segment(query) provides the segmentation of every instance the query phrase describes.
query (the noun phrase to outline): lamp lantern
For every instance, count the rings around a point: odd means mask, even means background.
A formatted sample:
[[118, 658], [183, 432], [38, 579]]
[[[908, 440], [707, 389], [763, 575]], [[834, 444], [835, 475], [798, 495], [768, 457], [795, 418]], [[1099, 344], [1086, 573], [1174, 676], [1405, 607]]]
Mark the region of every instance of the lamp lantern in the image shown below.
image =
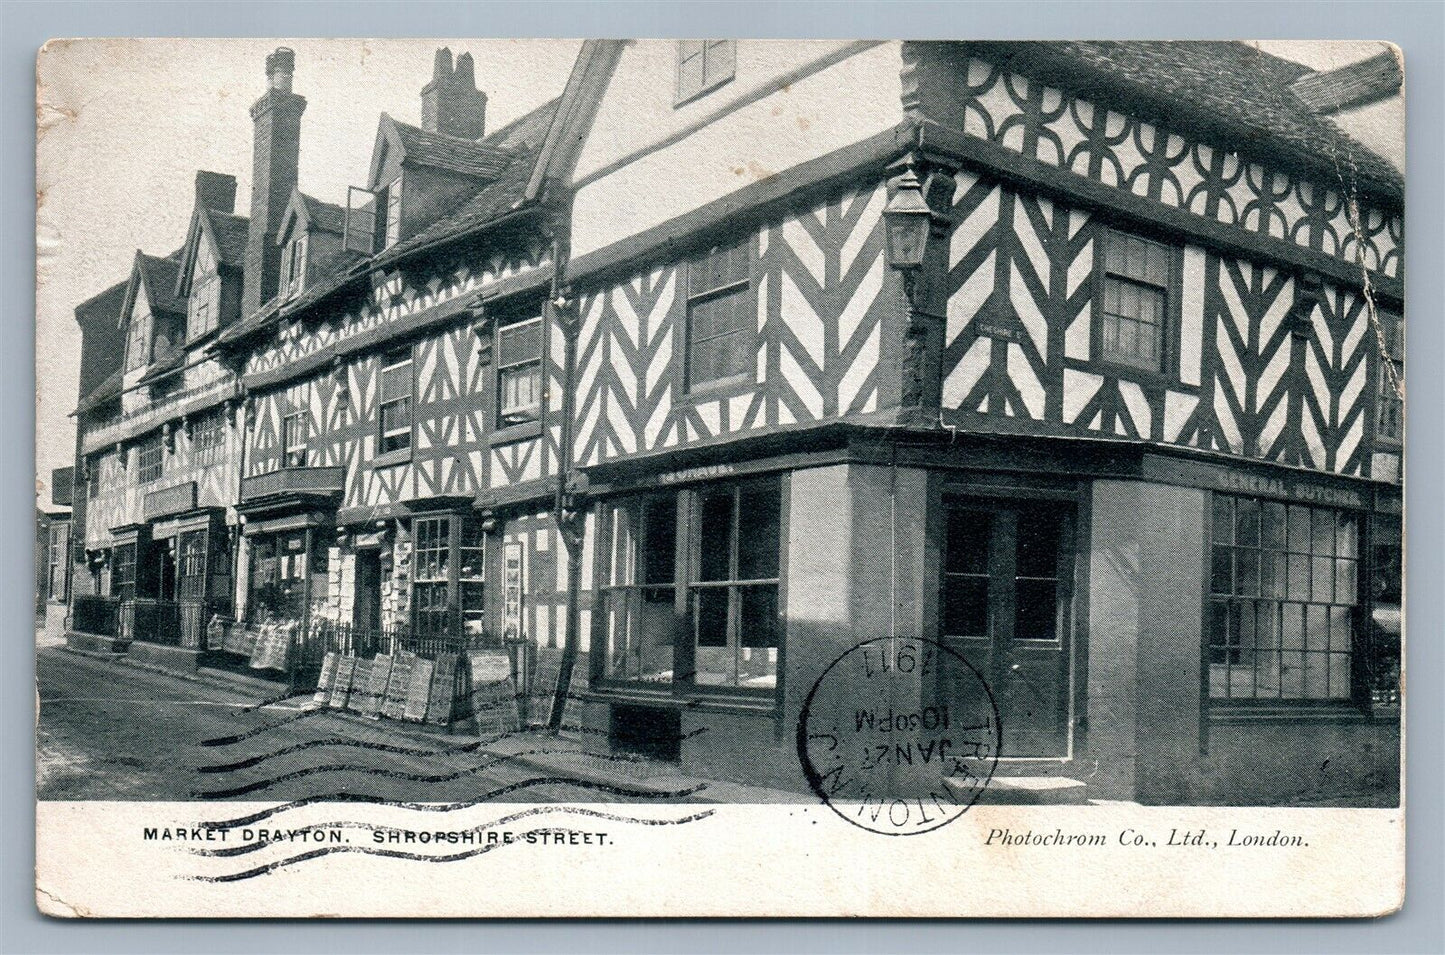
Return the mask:
[[933, 215], [923, 195], [922, 184], [914, 169], [908, 168], [895, 180], [893, 193], [883, 213], [885, 220], [888, 258], [890, 266], [906, 270], [916, 270], [922, 266]]

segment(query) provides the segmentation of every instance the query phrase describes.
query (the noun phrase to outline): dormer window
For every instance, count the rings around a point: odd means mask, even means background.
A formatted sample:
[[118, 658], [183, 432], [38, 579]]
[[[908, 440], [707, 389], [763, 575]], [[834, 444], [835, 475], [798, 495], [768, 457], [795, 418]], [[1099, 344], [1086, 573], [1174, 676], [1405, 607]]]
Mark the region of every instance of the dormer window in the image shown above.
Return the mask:
[[388, 247], [398, 241], [401, 235], [401, 204], [403, 177], [399, 174], [389, 185], [375, 192], [358, 187], [349, 187], [345, 228], [344, 247], [349, 250], [369, 255]]
[[385, 190], [385, 220], [383, 248], [389, 247], [397, 242], [400, 237], [401, 201], [403, 181], [402, 176], [398, 175]]
[[735, 76], [736, 40], [681, 40], [678, 47], [677, 91], [676, 104], [681, 105], [726, 82]]
[[498, 403], [500, 422], [505, 425], [534, 420], [539, 416], [541, 387], [542, 320], [539, 316], [500, 326], [497, 332]]
[[197, 252], [187, 309], [187, 339], [194, 340], [218, 326], [220, 312], [220, 276], [216, 262], [210, 251], [207, 242], [202, 238]]
[[294, 295], [300, 292], [304, 286], [307, 246], [307, 237], [305, 233], [301, 233], [287, 243], [284, 260], [286, 283], [285, 287], [288, 295]]
[[147, 337], [147, 322], [145, 316], [140, 314], [133, 314], [129, 325], [127, 351], [127, 370], [134, 370], [144, 367], [147, 363], [148, 357], [146, 353]]

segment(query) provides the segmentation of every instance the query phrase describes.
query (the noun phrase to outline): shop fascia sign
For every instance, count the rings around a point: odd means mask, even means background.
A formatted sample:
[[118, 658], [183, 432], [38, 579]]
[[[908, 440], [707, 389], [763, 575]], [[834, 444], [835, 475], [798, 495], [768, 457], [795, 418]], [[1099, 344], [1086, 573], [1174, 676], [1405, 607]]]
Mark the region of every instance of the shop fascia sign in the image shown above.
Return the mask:
[[1316, 504], [1360, 509], [1364, 507], [1364, 502], [1358, 491], [1352, 489], [1331, 487], [1310, 482], [1227, 471], [1218, 473], [1217, 482], [1219, 489], [1231, 492], [1259, 496], [1276, 497]]

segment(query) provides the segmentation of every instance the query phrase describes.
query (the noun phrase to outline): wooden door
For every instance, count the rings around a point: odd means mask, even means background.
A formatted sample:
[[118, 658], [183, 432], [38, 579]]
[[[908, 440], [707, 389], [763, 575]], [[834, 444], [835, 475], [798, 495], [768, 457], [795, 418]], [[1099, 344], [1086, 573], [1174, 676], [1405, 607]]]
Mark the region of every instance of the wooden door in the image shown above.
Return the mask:
[[[945, 502], [946, 517], [940, 618], [943, 642], [962, 653], [990, 684], [999, 713], [1002, 758], [1059, 758], [1068, 755], [1072, 579], [1074, 549], [1074, 516], [1070, 506], [1053, 501], [995, 502], [952, 497]], [[976, 715], [983, 700], [959, 698], [959, 688], [939, 687], [939, 691], [957, 712]]]

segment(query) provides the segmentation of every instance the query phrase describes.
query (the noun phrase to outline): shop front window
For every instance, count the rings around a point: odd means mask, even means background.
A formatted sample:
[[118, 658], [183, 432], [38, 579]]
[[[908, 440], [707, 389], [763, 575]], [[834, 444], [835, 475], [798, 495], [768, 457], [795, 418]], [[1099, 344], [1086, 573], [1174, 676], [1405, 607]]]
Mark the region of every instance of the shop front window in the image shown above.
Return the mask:
[[780, 479], [775, 477], [672, 494], [655, 494], [622, 499], [604, 506], [599, 513], [600, 638], [607, 650], [598, 675], [607, 680], [724, 690], [770, 692], [776, 689], [782, 629], [779, 613], [782, 496]]
[[693, 529], [694, 577], [689, 584], [696, 684], [770, 690], [776, 686], [780, 626], [778, 614], [780, 531], [780, 490], [776, 479], [704, 491], [695, 496]]
[[603, 674], [607, 679], [667, 685], [674, 679], [674, 628], [677, 495], [669, 494], [626, 500], [603, 508], [600, 526], [603, 534], [604, 572], [600, 595], [600, 611], [607, 649]]
[[417, 638], [454, 640], [461, 636], [475, 646], [485, 635], [484, 553], [485, 535], [478, 520], [470, 515], [438, 515], [413, 519], [412, 625]]
[[181, 534], [179, 544], [177, 599], [187, 601], [198, 601], [204, 599], [206, 566], [207, 532], [203, 529]]
[[131, 599], [135, 597], [137, 547], [135, 543], [116, 545], [113, 553], [109, 595], [123, 599]]
[[1358, 517], [1346, 511], [1244, 497], [1215, 494], [1211, 527], [1210, 598], [1206, 624], [1209, 698], [1218, 701], [1271, 701], [1316, 702], [1346, 701], [1352, 698], [1359, 612], [1360, 543]]
[[255, 622], [277, 619], [298, 621], [303, 618], [305, 609], [305, 585], [308, 561], [305, 532], [292, 532], [258, 537], [252, 547], [249, 608]]

